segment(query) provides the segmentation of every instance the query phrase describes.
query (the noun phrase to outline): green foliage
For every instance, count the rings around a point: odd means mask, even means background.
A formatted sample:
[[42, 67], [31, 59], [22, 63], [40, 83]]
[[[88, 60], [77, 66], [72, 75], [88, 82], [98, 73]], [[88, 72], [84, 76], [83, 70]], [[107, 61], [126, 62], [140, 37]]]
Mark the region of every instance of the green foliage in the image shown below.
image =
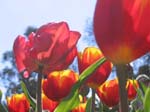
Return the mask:
[[62, 102], [61, 100], [61, 102], [57, 108], [56, 108], [54, 112], [69, 112], [69, 111], [77, 106], [78, 106], [79, 102], [80, 104], [78, 91], [73, 92], [75, 93], [71, 92], [71, 93], [68, 97], [64, 98]]
[[8, 112], [7, 108], [1, 103], [2, 95], [2, 91], [0, 89], [0, 112]]
[[28, 91], [24, 82], [22, 81], [21, 80], [21, 85], [24, 93], [28, 100], [33, 109], [35, 109], [36, 105], [36, 101], [31, 97]]
[[150, 112], [150, 89], [149, 87], [146, 91], [144, 99], [144, 112]]
[[0, 89], [0, 102], [2, 98], [2, 91]]
[[86, 112], [91, 112], [92, 104], [92, 98], [89, 98], [86, 105]]
[[0, 112], [8, 112], [8, 111], [4, 105], [0, 103]]

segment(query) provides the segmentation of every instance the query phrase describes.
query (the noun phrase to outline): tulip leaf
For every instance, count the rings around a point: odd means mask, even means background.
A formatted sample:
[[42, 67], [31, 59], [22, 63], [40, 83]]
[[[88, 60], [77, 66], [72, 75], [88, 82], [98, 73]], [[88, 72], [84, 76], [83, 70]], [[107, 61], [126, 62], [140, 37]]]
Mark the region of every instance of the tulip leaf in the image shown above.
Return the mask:
[[89, 98], [86, 105], [86, 112], [91, 112], [92, 104], [92, 98]]
[[56, 108], [54, 112], [69, 112], [69, 111], [77, 106], [78, 106], [79, 102], [80, 103], [79, 99], [79, 95], [77, 91], [73, 94], [75, 95], [71, 95], [71, 94], [67, 97], [62, 100], [64, 101], [61, 101], [61, 102], [57, 108]]
[[78, 94], [79, 96], [78, 90], [85, 81], [96, 69], [98, 67], [103, 64], [106, 60], [107, 59], [103, 57], [103, 58], [100, 59], [91, 65], [87, 68], [80, 74], [79, 79], [72, 88], [70, 93], [67, 97], [63, 99], [57, 107], [54, 112], [68, 112], [78, 105], [79, 104], [79, 100], [78, 96], [79, 98]]
[[140, 81], [141, 88], [144, 94], [146, 93], [147, 88], [145, 84], [141, 82]]
[[21, 82], [21, 86], [23, 90], [25, 95], [30, 103], [33, 109], [35, 109], [36, 105], [36, 102], [34, 98], [32, 98], [28, 91], [24, 82], [22, 80]]
[[150, 86], [146, 91], [144, 99], [144, 112], [150, 112]]
[[2, 98], [2, 91], [0, 89], [0, 102]]
[[6, 105], [3, 105], [0, 101], [0, 112], [8, 112]]
[[1, 103], [0, 106], [0, 112], [8, 112], [8, 111]]
[[2, 95], [2, 91], [0, 89], [0, 112], [8, 112], [8, 111], [5, 106], [1, 103]]

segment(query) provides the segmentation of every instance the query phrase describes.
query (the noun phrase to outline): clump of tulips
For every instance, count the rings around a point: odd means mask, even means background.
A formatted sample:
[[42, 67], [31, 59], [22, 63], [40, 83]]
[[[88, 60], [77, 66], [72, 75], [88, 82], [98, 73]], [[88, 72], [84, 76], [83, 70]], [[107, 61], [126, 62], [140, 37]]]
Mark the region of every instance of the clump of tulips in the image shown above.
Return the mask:
[[[7, 105], [0, 104], [0, 110], [8, 112], [41, 112], [45, 111], [52, 112], [103, 112], [117, 112], [150, 112], [150, 99], [150, 88], [145, 86], [144, 84], [137, 80], [128, 78], [128, 67], [131, 62], [139, 58], [150, 51], [150, 0], [97, 0], [94, 16], [94, 34], [99, 48], [89, 46], [82, 51], [78, 51], [77, 47], [77, 43], [81, 35], [78, 31], [70, 30], [67, 22], [49, 23], [41, 26], [35, 33], [31, 33], [27, 38], [23, 36], [18, 36], [15, 41], [13, 48], [16, 65], [19, 73], [23, 74], [23, 78], [28, 78], [32, 72], [36, 72], [38, 77], [36, 91], [36, 99], [32, 98], [25, 85], [23, 82], [21, 82], [23, 93], [19, 94], [14, 94], [7, 98]], [[75, 58], [77, 58], [79, 71], [75, 71], [69, 68]], [[116, 68], [117, 78], [109, 80], [108, 78], [114, 66]], [[96, 94], [98, 97], [98, 102], [97, 100]]]

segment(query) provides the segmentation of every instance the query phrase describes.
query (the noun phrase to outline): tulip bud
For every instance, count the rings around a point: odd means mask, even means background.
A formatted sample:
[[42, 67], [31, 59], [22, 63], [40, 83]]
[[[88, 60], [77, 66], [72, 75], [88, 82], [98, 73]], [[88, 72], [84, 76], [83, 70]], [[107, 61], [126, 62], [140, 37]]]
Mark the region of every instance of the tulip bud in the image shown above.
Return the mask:
[[21, 94], [15, 94], [10, 97], [7, 98], [7, 103], [9, 112], [29, 112], [30, 105], [25, 95], [23, 93]]
[[137, 80], [133, 80], [129, 79], [127, 82], [126, 88], [127, 87], [128, 98], [129, 100], [133, 100], [136, 96], [137, 94], [137, 90], [139, 87], [138, 81]]
[[[110, 80], [109, 80], [104, 83], [97, 89], [97, 93], [103, 103], [107, 105], [108, 107], [112, 107], [118, 104], [119, 102], [119, 85], [117, 77], [116, 79]], [[137, 93], [136, 89], [139, 87], [139, 86], [136, 80], [134, 80], [128, 79], [127, 82], [126, 87], [128, 96], [128, 100], [132, 100], [136, 97]]]
[[[96, 88], [102, 84], [108, 77], [112, 69], [112, 65], [111, 62], [107, 61], [105, 62], [92, 73], [91, 76], [90, 75], [86, 82], [87, 85], [93, 88]], [[78, 60], [79, 70], [81, 74], [88, 66], [89, 66], [95, 62], [99, 59], [103, 57], [103, 55], [101, 51], [97, 48], [93, 47], [88, 47], [82, 52], [84, 53], [79, 53], [78, 56]]]
[[108, 107], [112, 107], [118, 104], [119, 102], [119, 91], [118, 80], [116, 79], [111, 80], [107, 81], [100, 86], [97, 90], [97, 93], [103, 103], [107, 105]]
[[56, 71], [52, 72], [48, 75], [47, 80], [46, 78], [43, 82], [43, 90], [46, 96], [50, 99], [54, 101], [59, 101], [63, 98], [65, 97], [70, 93], [71, 89], [78, 79], [78, 75], [74, 72], [71, 70], [65, 70], [61, 71]]

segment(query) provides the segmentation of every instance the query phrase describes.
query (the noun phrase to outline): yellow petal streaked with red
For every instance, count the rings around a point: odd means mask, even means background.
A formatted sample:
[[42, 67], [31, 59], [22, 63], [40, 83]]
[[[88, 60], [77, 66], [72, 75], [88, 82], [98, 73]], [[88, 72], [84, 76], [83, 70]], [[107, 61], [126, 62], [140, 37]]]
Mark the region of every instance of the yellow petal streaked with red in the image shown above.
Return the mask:
[[21, 94], [15, 94], [10, 97], [7, 98], [7, 103], [9, 112], [28, 112], [29, 111], [30, 105], [25, 95], [23, 93]]
[[[79, 72], [81, 73], [89, 66], [95, 62], [99, 59], [103, 57], [103, 55], [101, 51], [99, 51], [101, 50], [95, 47], [88, 47], [84, 49], [83, 53], [79, 52], [81, 53], [78, 53], [78, 62]], [[93, 88], [96, 88], [102, 84], [108, 77], [112, 69], [112, 63], [108, 61], [105, 62], [93, 72], [94, 73], [90, 76], [89, 77], [86, 82], [87, 85]]]
[[43, 82], [43, 90], [46, 96], [50, 99], [54, 101], [59, 101], [63, 98], [67, 96], [69, 94], [72, 87], [76, 82], [78, 79], [78, 74], [77, 74], [71, 70], [64, 70], [62, 71], [56, 71], [52, 72], [48, 75], [47, 80], [46, 78]]
[[[97, 90], [97, 93], [102, 102], [108, 106], [108, 107], [112, 107], [118, 105], [119, 103], [119, 85], [118, 80], [116, 77], [115, 79], [109, 80], [108, 80], [101, 85]], [[137, 81], [135, 80], [128, 79], [126, 85], [127, 92], [128, 96], [128, 100], [132, 100], [136, 97], [137, 93], [137, 90], [139, 86]]]
[[138, 81], [137, 80], [133, 80], [129, 79], [127, 82], [127, 88], [128, 98], [129, 100], [133, 100], [137, 95], [137, 90], [139, 87]]

